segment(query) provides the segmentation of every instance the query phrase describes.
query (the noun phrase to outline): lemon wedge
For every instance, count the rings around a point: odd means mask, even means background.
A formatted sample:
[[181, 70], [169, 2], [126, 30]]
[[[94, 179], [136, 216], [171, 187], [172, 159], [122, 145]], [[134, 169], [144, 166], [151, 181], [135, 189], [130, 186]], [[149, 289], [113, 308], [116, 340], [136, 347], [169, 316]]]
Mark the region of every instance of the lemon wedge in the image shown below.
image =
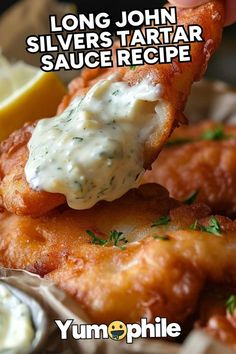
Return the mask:
[[65, 87], [57, 75], [53, 73], [46, 73], [34, 67], [22, 62], [16, 62], [15, 64], [11, 64], [0, 54], [0, 141], [8, 137], [11, 132], [21, 127], [26, 122], [46, 117], [50, 117], [56, 114], [57, 107], [59, 104], [66, 91]]

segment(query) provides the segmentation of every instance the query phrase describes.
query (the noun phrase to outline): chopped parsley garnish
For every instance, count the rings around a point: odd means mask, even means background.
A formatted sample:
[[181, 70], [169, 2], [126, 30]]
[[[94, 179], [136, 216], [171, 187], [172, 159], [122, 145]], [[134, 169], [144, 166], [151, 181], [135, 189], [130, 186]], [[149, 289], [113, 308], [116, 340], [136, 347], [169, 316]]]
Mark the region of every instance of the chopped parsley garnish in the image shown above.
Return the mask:
[[197, 142], [203, 140], [223, 140], [229, 138], [229, 136], [225, 134], [222, 126], [221, 126], [214, 127], [216, 128], [206, 130], [201, 134], [199, 138], [191, 138], [193, 139], [183, 137], [179, 137], [171, 139], [166, 143], [166, 146], [169, 147], [178, 145], [182, 145], [184, 144]]
[[197, 219], [194, 224], [190, 226], [190, 229], [195, 230], [197, 230], [210, 233], [215, 235], [217, 236], [221, 236], [221, 228], [219, 223], [217, 219], [213, 216], [212, 216], [210, 220], [210, 224], [207, 227], [199, 223]]
[[170, 240], [170, 237], [167, 235], [162, 236], [156, 235], [152, 237], [155, 239], [157, 239], [165, 241]]
[[86, 230], [86, 232], [92, 239], [92, 243], [98, 245], [104, 246], [107, 242], [107, 240], [102, 239], [98, 237], [90, 230]]
[[236, 307], [236, 295], [231, 295], [226, 302], [226, 306], [227, 312], [231, 315], [233, 315], [234, 311]]
[[206, 130], [201, 136], [201, 139], [204, 140], [222, 140], [226, 138], [226, 134], [225, 136], [223, 128], [222, 126], [219, 126], [215, 128], [210, 130]]
[[83, 141], [84, 139], [80, 137], [73, 137], [73, 140], [75, 140], [79, 142]]
[[125, 249], [124, 244], [128, 243], [128, 240], [123, 236], [123, 232], [121, 232], [114, 230], [110, 232], [109, 237], [107, 240], [102, 239], [96, 236], [95, 233], [90, 230], [86, 230], [86, 232], [92, 239], [92, 243], [97, 245], [104, 246], [110, 243], [115, 246], [118, 247], [123, 250]]
[[131, 70], [135, 70], [136, 68], [136, 66], [132, 66], [134, 65], [130, 66], [130, 68]]
[[192, 142], [194, 140], [192, 140], [188, 138], [181, 137], [174, 139], [170, 139], [166, 144], [167, 147], [175, 146], [177, 145], [181, 145]]
[[116, 90], [111, 94], [113, 95], [117, 95], [119, 92], [118, 88], [117, 90]]
[[190, 225], [190, 229], [195, 231], [196, 230], [201, 230], [202, 225], [197, 221], [199, 220], [197, 220], [193, 223], [195, 224]]
[[195, 190], [197, 191], [193, 191], [188, 197], [189, 198], [186, 198], [183, 202], [184, 204], [189, 205], [193, 204], [196, 200], [197, 197], [199, 193], [199, 190]]
[[154, 222], [151, 226], [152, 227], [154, 227], [162, 225], [167, 225], [171, 220], [169, 216], [161, 216], [160, 218], [155, 221]]
[[123, 236], [123, 232], [119, 232], [115, 230], [113, 230], [112, 232], [111, 230], [109, 237], [109, 241], [114, 243], [115, 247], [116, 245], [117, 247], [120, 242], [125, 244], [129, 241]]

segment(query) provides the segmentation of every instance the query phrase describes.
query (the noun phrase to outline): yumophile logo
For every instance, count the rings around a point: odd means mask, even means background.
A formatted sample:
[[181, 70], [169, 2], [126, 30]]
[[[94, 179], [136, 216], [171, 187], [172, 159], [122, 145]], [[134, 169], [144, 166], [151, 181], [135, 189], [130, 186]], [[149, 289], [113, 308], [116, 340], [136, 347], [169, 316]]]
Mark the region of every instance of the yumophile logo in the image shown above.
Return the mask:
[[63, 340], [67, 340], [70, 332], [73, 338], [77, 340], [94, 339], [110, 339], [115, 341], [126, 340], [126, 343], [131, 344], [135, 339], [140, 338], [163, 338], [170, 337], [175, 338], [181, 335], [181, 326], [177, 323], [168, 323], [166, 318], [156, 317], [153, 323], [149, 323], [146, 318], [142, 318], [139, 323], [129, 323], [125, 324], [124, 322], [118, 320], [112, 321], [109, 325], [103, 324], [75, 324], [73, 319], [69, 319], [64, 322], [60, 320], [55, 320], [55, 322], [58, 327], [60, 331], [60, 338]]

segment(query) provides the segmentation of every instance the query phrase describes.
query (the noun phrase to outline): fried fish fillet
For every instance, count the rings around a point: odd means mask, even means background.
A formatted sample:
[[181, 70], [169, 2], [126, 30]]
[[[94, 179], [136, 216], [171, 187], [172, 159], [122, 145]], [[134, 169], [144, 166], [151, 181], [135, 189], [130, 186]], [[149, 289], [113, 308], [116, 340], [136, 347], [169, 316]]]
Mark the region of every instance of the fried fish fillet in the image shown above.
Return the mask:
[[8, 139], [0, 144], [0, 178], [2, 179], [0, 185], [0, 199], [2, 199], [2, 206], [7, 209], [17, 214], [29, 215], [36, 215], [38, 216], [45, 213], [61, 204], [65, 203], [65, 196], [58, 194], [54, 194], [42, 191], [35, 191], [30, 188], [26, 180], [24, 170], [28, 157], [28, 151], [27, 144], [31, 136], [34, 125], [30, 124], [25, 124], [24, 127], [10, 135]]
[[214, 213], [232, 216], [236, 216], [236, 127], [228, 125], [220, 125], [209, 121], [189, 126], [176, 129], [165, 149], [161, 153], [158, 158], [154, 163], [151, 171], [147, 171], [143, 181], [159, 183], [167, 188], [171, 196], [182, 201], [188, 198], [192, 193], [197, 192], [197, 200], [205, 203], [210, 206]]
[[[209, 60], [214, 51], [220, 43], [224, 18], [224, 13], [223, 2], [219, 0], [213, 0], [208, 3], [193, 9], [177, 9], [178, 24], [186, 27], [193, 23], [199, 24], [203, 29], [204, 42], [190, 43], [191, 51], [192, 61], [188, 63], [181, 63], [176, 60], [172, 64], [150, 65], [152, 66], [145, 65], [132, 70], [129, 68], [114, 68], [107, 70], [101, 70], [101, 76], [99, 70], [92, 71], [85, 70], [81, 78], [71, 85], [72, 90], [62, 103], [63, 108], [68, 104], [75, 95], [83, 95], [97, 80], [107, 77], [112, 73], [117, 72], [120, 80], [127, 83], [131, 86], [136, 85], [144, 79], [148, 77], [151, 81], [153, 85], [161, 85], [163, 88], [162, 99], [157, 103], [160, 110], [160, 118], [154, 132], [149, 136], [144, 145], [144, 168], [149, 168], [151, 164], [155, 159], [175, 126], [179, 124], [183, 119], [183, 111], [192, 83], [201, 78], [205, 71]], [[10, 137], [8, 141], [3, 143], [0, 149], [0, 161], [2, 180], [0, 188], [0, 192], [3, 207], [9, 211], [21, 215], [29, 215], [38, 216], [44, 214], [58, 205], [65, 203], [65, 198], [61, 195], [32, 190], [25, 180], [24, 167], [28, 157], [28, 151], [26, 145], [30, 137], [32, 130], [28, 129], [27, 137], [24, 133], [26, 128], [14, 134], [14, 138]], [[25, 136], [24, 147], [21, 143], [19, 148], [18, 140], [23, 141], [21, 135]], [[11, 165], [11, 168], [6, 169], [4, 165]], [[12, 161], [8, 164], [6, 158]]]
[[[195, 326], [198, 327], [204, 328], [204, 330], [213, 336], [228, 344], [236, 351], [236, 309], [235, 305], [232, 301], [236, 298], [236, 287], [223, 287], [208, 285], [207, 289], [204, 292], [200, 299], [199, 304], [199, 309], [197, 315], [198, 318]], [[229, 306], [231, 299], [232, 307]]]
[[169, 321], [176, 321], [182, 324], [193, 314], [204, 286], [209, 283], [236, 285], [235, 247], [236, 243], [236, 223], [224, 217], [211, 217], [209, 208], [201, 204], [182, 206], [170, 198], [165, 190], [155, 185], [145, 185], [136, 190], [132, 190], [118, 200], [111, 202], [101, 202], [89, 210], [75, 211], [65, 206], [53, 211], [48, 215], [36, 219], [7, 213], [1, 214], [0, 233], [0, 265], [7, 267], [25, 269], [50, 279], [74, 298], [92, 320], [98, 323], [108, 323], [117, 318], [123, 321], [133, 323], [146, 316], [151, 322], [157, 315], [167, 317]]
[[204, 329], [205, 331], [216, 338], [229, 345], [236, 351], [236, 315], [231, 316], [223, 315], [224, 314], [217, 315], [217, 314], [210, 317]]
[[85, 69], [79, 78], [75, 79], [69, 86], [69, 93], [64, 98], [59, 108], [58, 112], [62, 112], [75, 97], [81, 95], [81, 92], [85, 92], [99, 80], [104, 79], [115, 72], [119, 73], [121, 80], [132, 86], [149, 77], [153, 85], [162, 85], [164, 92], [161, 106], [163, 111], [161, 114], [163, 122], [157, 127], [154, 133], [150, 135], [145, 144], [144, 149], [144, 155], [145, 167], [148, 168], [160, 151], [164, 143], [170, 134], [174, 127], [185, 120], [183, 113], [184, 107], [194, 81], [200, 80], [206, 71], [208, 62], [220, 43], [221, 39], [224, 16], [224, 10], [223, 1], [219, 0], [214, 0], [195, 8], [177, 8], [177, 21], [178, 25], [182, 25], [186, 28], [190, 25], [196, 23], [202, 27], [204, 42], [194, 42], [190, 44], [191, 50], [191, 62], [181, 62], [176, 59], [171, 64], [161, 64], [137, 66], [134, 71], [127, 67], [116, 67], [109, 69], [98, 68], [93, 70], [89, 69]]

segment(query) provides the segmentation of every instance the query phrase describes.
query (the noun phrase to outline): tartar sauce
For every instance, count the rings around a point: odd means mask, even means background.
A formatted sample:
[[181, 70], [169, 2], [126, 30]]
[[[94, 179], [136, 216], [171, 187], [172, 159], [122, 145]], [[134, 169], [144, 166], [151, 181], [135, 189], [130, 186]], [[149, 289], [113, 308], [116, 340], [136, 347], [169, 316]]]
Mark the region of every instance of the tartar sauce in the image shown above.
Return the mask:
[[10, 350], [16, 350], [13, 352], [29, 349], [34, 337], [34, 332], [33, 325], [31, 319], [30, 311], [27, 305], [23, 303], [8, 290], [9, 289], [0, 283], [0, 354], [4, 351]]
[[162, 93], [162, 85], [152, 85], [151, 80], [147, 79], [131, 87], [127, 83], [117, 80], [117, 75], [112, 75], [107, 79], [99, 81], [90, 89], [84, 97], [76, 97], [65, 111], [60, 115], [53, 118], [40, 120], [35, 128], [28, 145], [29, 151], [29, 158], [25, 168], [26, 178], [32, 189], [64, 194], [70, 207], [74, 209], [88, 209], [101, 200], [111, 201], [120, 197], [130, 189], [136, 187], [140, 182], [140, 178], [143, 173], [143, 149], [145, 139], [153, 132], [158, 121], [158, 114], [156, 109], [157, 101], [161, 99]]

